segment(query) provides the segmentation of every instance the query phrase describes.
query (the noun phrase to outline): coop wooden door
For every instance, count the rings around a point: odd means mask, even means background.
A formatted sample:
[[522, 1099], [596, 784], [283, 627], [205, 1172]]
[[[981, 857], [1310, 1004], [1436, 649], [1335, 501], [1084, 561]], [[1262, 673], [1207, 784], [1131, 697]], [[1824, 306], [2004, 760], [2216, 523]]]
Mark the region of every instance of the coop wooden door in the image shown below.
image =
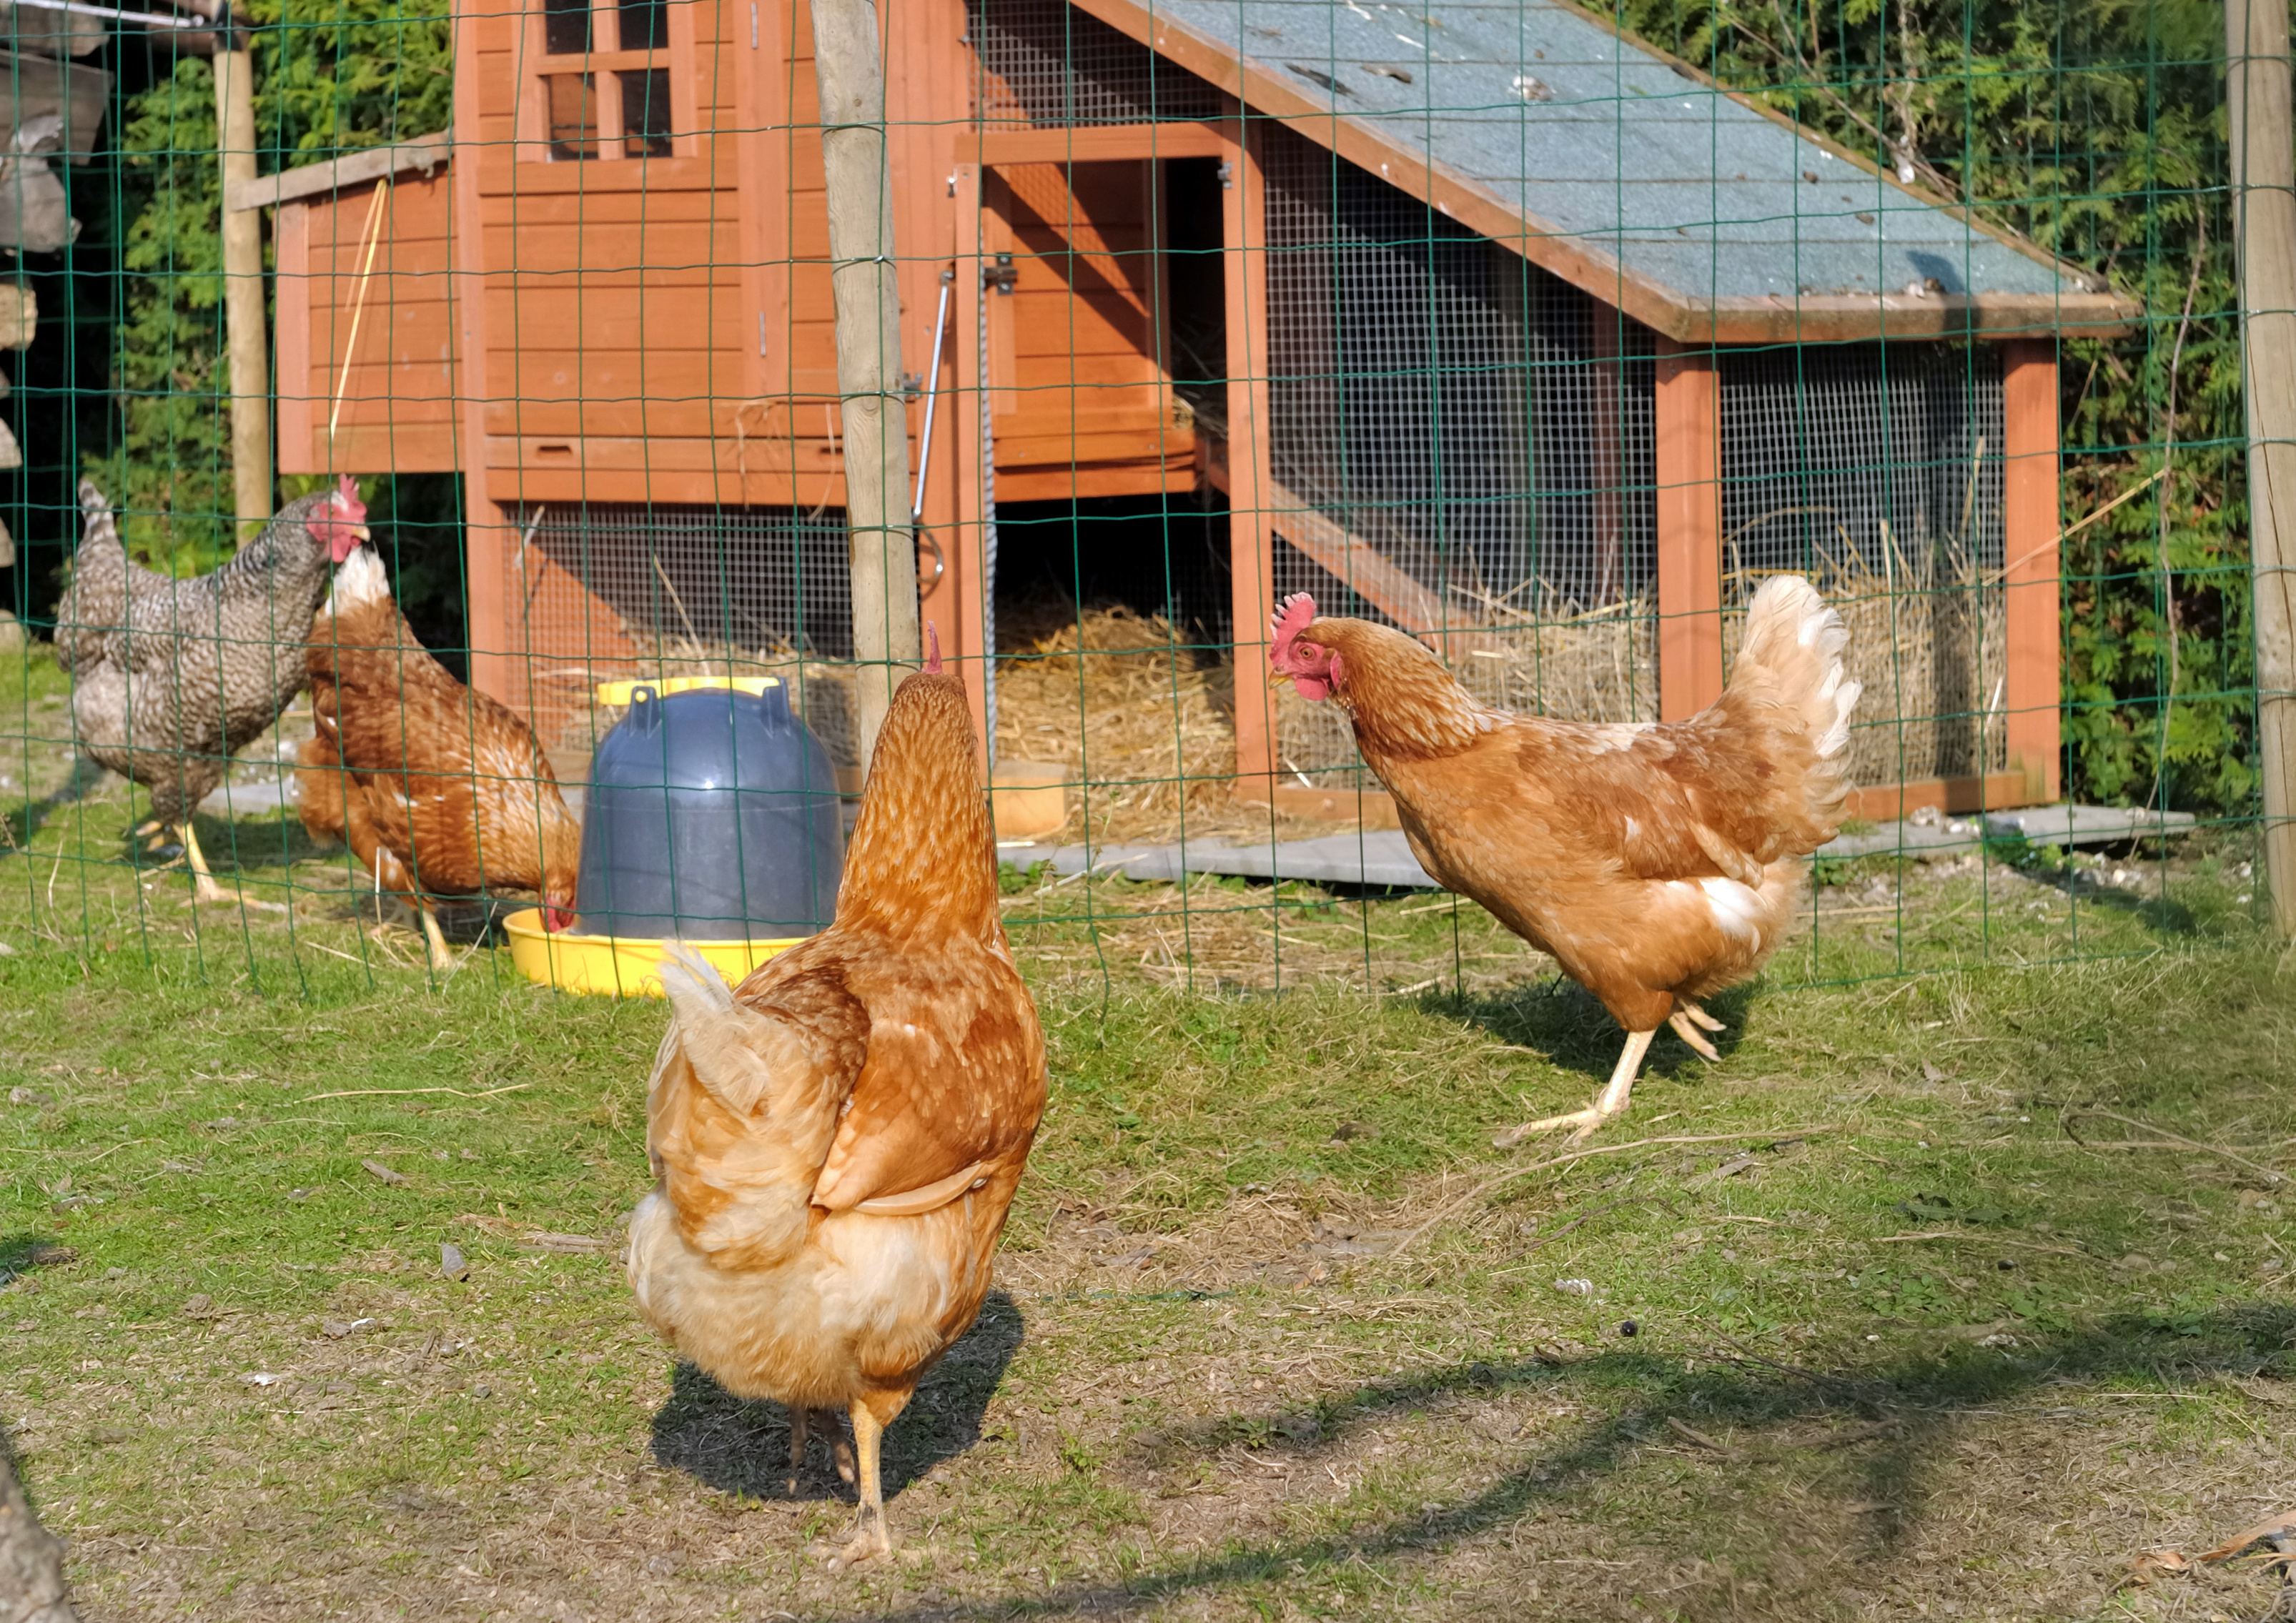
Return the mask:
[[1011, 258], [1009, 289], [987, 295], [999, 502], [1149, 493], [1192, 483], [1195, 434], [1189, 418], [1176, 410], [1166, 362], [1161, 261], [1158, 248], [1159, 165], [1152, 160], [1001, 165], [990, 171], [984, 186], [983, 253]]

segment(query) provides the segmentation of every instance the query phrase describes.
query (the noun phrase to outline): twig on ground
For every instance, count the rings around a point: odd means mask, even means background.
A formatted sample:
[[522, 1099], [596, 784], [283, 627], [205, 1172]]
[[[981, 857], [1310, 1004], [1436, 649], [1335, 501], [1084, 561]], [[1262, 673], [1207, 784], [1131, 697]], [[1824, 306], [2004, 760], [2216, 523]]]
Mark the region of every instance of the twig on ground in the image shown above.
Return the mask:
[[1389, 1258], [1397, 1258], [1430, 1230], [1494, 1189], [1515, 1178], [1589, 1158], [1669, 1144], [1738, 1142], [1754, 1139], [1780, 1140], [1836, 1129], [1840, 1124], [1822, 1124], [1753, 1132], [1689, 1135], [1668, 1135], [1569, 1152], [1528, 1167], [1514, 1168], [1480, 1185], [1439, 1212], [1398, 1241], [1385, 1256]]
[[1714, 1453], [1726, 1460], [1735, 1461], [1743, 1458], [1742, 1451], [1730, 1447], [1690, 1426], [1677, 1417], [1669, 1415], [1665, 1420], [1669, 1429], [1693, 1444]]
[[1928, 1231], [1878, 1237], [1870, 1243], [1887, 1243], [1937, 1240], [1968, 1241], [2042, 1253], [2073, 1257], [2091, 1260], [2098, 1260], [2091, 1253], [2070, 1248], [2036, 1244], [2006, 1239], [1978, 1233], [1963, 1233], [1956, 1231]]
[[2183, 1147], [2218, 1156], [2257, 1173], [2275, 1184], [2286, 1181], [2285, 1175], [2226, 1150], [2176, 1135], [2150, 1123], [2096, 1107], [2087, 1107], [2070, 1113], [2101, 1116], [2158, 1135], [2170, 1143], [2155, 1145], [2131, 1143], [2127, 1147]]
[[322, 1100], [357, 1096], [435, 1094], [448, 1094], [459, 1097], [475, 1099], [530, 1087], [533, 1083], [521, 1083], [472, 1093], [447, 1086], [434, 1086], [410, 1088], [350, 1090], [321, 1094], [297, 1100], [297, 1103], [313, 1102]]

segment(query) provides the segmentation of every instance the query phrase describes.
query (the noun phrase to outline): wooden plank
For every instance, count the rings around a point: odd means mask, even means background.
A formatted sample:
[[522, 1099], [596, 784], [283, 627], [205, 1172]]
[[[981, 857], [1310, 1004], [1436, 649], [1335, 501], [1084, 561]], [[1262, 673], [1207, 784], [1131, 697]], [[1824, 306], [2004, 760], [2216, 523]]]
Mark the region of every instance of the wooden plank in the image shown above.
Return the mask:
[[312, 397], [318, 386], [313, 375], [311, 292], [312, 209], [300, 203], [282, 208], [274, 221], [274, 312], [277, 389], [275, 413], [277, 447], [275, 464], [281, 473], [303, 474], [328, 471], [313, 442]]
[[[643, 348], [691, 352], [743, 350], [757, 324], [743, 315], [747, 302], [742, 285], [719, 284], [705, 290], [658, 291], [645, 284], [596, 290], [580, 285], [537, 285], [522, 278], [515, 287], [497, 286], [486, 294], [491, 325], [509, 340], [533, 348], [576, 348], [565, 335], [579, 333], [578, 347], [612, 352]], [[742, 393], [755, 395], [765, 391], [745, 387]]]
[[1000, 460], [996, 477], [998, 502], [1011, 503], [1186, 493], [1198, 488], [1193, 463], [1179, 460], [1164, 464], [1132, 461], [1111, 465], [1085, 464], [1013, 469], [1005, 467]]
[[[451, 165], [457, 365], [453, 396], [463, 403], [461, 439], [465, 515], [465, 598], [471, 685], [513, 705], [524, 697], [523, 668], [514, 663], [508, 572], [515, 538], [507, 536], [481, 447], [485, 442], [483, 392], [489, 344], [483, 277], [487, 260], [480, 186], [486, 163]], [[454, 27], [456, 58], [466, 64], [477, 61], [491, 8], [466, 4], [456, 7]], [[478, 128], [481, 71], [458, 73], [453, 89], [455, 129], [468, 131]]]
[[1218, 127], [1210, 123], [1166, 122], [1160, 123], [1031, 130], [986, 130], [959, 139], [959, 154], [983, 166], [1054, 165], [1112, 160], [1223, 157], [1227, 147]]
[[712, 401], [668, 403], [636, 398], [612, 400], [546, 401], [522, 398], [507, 388], [493, 388], [482, 404], [481, 418], [486, 434], [548, 439], [554, 446], [586, 439], [627, 439], [641, 444], [656, 436], [672, 439], [713, 439], [724, 423]]
[[567, 470], [503, 467], [489, 471], [490, 488], [501, 503], [644, 503], [710, 504], [733, 503], [758, 505], [841, 507], [846, 504], [843, 475], [832, 471], [785, 474], [777, 480], [754, 480], [748, 493], [725, 471], [661, 466], [644, 470], [591, 469]]
[[[352, 421], [347, 412], [330, 446], [323, 409], [299, 443], [282, 438], [282, 471], [323, 473], [359, 470], [397, 472], [455, 471], [459, 466], [459, 424], [453, 417], [436, 422]], [[303, 466], [291, 469], [284, 464], [291, 447], [299, 452]]]
[[[786, 121], [786, 48], [791, 31], [786, 0], [748, 0], [747, 28], [736, 44], [734, 78], [741, 131], [734, 138], [741, 252], [740, 316], [734, 341], [744, 357], [747, 396], [759, 399], [787, 390], [793, 350], [787, 224], [789, 213], [808, 207], [783, 185], [791, 174], [776, 162], [782, 143], [775, 127]], [[828, 315], [831, 298], [824, 286], [820, 315]]]
[[1723, 690], [1720, 563], [1721, 522], [1719, 380], [1711, 350], [1690, 350], [1661, 339], [1656, 363], [1655, 422], [1660, 715], [1664, 720], [1686, 717], [1717, 701]]
[[234, 212], [278, 205], [293, 200], [316, 198], [384, 178], [418, 170], [431, 176], [448, 165], [451, 154], [451, 133], [441, 132], [406, 142], [364, 150], [328, 162], [299, 167], [234, 187], [227, 201]]
[[675, 410], [733, 396], [742, 374], [741, 357], [718, 351], [672, 349], [612, 350], [581, 348], [572, 351], [538, 348], [496, 354], [490, 372], [505, 383], [504, 395], [530, 405], [577, 402], [606, 409], [666, 407]]
[[1223, 191], [1227, 422], [1232, 443], [1231, 548], [1237, 774], [1242, 781], [1271, 780], [1277, 762], [1273, 698], [1268, 689], [1267, 629], [1274, 607], [1272, 503], [1274, 483], [1270, 458], [1267, 273], [1265, 245], [1265, 197], [1259, 127], [1242, 119], [1242, 108], [1231, 105], [1221, 127], [1232, 184]]
[[[956, 529], [954, 561], [972, 587], [949, 612], [967, 648], [980, 656], [964, 673], [980, 727], [984, 765], [993, 765], [996, 744], [989, 717], [989, 690], [996, 678], [990, 611], [996, 583], [989, 570], [986, 545], [991, 513], [985, 430], [986, 385], [982, 365], [986, 293], [981, 245], [982, 209], [980, 169], [962, 160], [955, 168], [954, 247], [954, 296], [951, 313], [951, 393], [944, 406], [952, 419], [951, 471], [955, 482]], [[938, 627], [945, 611], [929, 596], [927, 602]]]
[[1134, 462], [1193, 464], [1194, 430], [1174, 426], [1159, 432], [1139, 431], [1111, 434], [1055, 434], [1008, 436], [1001, 419], [996, 429], [997, 463], [1000, 469], [1087, 463]]
[[[597, 234], [601, 245], [610, 250], [599, 256], [607, 264], [678, 263], [709, 251], [709, 228], [731, 229], [735, 222], [739, 194], [718, 189], [618, 189], [600, 190], [537, 190], [487, 198], [481, 218], [490, 230], [516, 232], [521, 247], [529, 233], [582, 227]], [[553, 171], [588, 166], [553, 165]]]
[[2229, 0], [2226, 9], [2234, 195], [2242, 310], [2256, 675], [2265, 859], [2278, 934], [2296, 937], [2296, 570], [2290, 555], [2296, 551], [2296, 167], [2287, 12], [2260, 0]]
[[2005, 529], [2007, 651], [2004, 683], [2007, 761], [2027, 779], [2029, 803], [2049, 803], [2057, 798], [2060, 783], [2061, 543], [2058, 369], [2054, 342], [2025, 340], [2004, 347]]
[[1931, 808], [1956, 815], [2052, 803], [2054, 795], [2038, 795], [2023, 772], [2007, 772], [1972, 776], [1915, 780], [1897, 784], [1851, 789], [1846, 801], [1848, 816], [1878, 822], [1898, 821], [1919, 809]]

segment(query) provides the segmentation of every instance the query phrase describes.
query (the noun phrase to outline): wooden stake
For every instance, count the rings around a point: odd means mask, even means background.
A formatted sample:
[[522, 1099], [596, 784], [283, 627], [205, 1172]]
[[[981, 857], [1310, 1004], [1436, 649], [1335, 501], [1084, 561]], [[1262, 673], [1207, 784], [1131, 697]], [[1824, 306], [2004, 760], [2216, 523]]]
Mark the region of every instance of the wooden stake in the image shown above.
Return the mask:
[[2292, 84], [2287, 10], [2266, 0], [2228, 0], [2226, 10], [2229, 129], [2243, 324], [2260, 768], [2263, 779], [2264, 848], [2275, 920], [2282, 937], [2296, 936], [2296, 576], [2289, 554], [2296, 544], [2296, 135], [2292, 135]]
[[919, 660], [920, 637], [914, 538], [909, 527], [909, 470], [906, 406], [900, 385], [899, 300], [896, 274], [883, 70], [875, 10], [868, 0], [810, 0], [822, 136], [843, 437], [855, 655], [860, 664], [856, 718], [863, 765], [869, 761], [896, 681]]
[[257, 177], [251, 53], [243, 49], [217, 51], [213, 58], [222, 187], [221, 234], [231, 404], [231, 446], [240, 540], [248, 539], [272, 515], [273, 458], [268, 354], [259, 209], [234, 210], [228, 201], [236, 187]]

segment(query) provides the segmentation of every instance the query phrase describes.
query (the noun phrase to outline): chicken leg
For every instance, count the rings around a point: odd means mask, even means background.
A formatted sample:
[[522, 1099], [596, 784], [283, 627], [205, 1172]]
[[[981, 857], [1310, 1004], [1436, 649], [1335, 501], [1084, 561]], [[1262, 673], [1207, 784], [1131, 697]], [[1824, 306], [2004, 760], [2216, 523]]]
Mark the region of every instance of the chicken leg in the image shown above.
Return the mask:
[[1531, 1122], [1498, 1136], [1497, 1147], [1508, 1147], [1530, 1135], [1570, 1126], [1577, 1128], [1567, 1142], [1574, 1144], [1584, 1142], [1602, 1123], [1624, 1111], [1642, 1062], [1657, 1032], [1655, 1028], [1628, 1034], [1618, 1064], [1606, 1085], [1590, 1106], [1579, 1111]]
[[456, 960], [445, 941], [435, 914], [431, 908], [418, 901], [415, 906], [429, 947], [430, 967], [435, 971], [450, 971], [456, 966]]
[[848, 1566], [891, 1553], [892, 1545], [885, 1522], [881, 1487], [880, 1448], [883, 1430], [906, 1406], [912, 1393], [906, 1390], [865, 1394], [849, 1405], [858, 1469], [859, 1512], [856, 1534], [839, 1559]]
[[194, 876], [195, 896], [198, 900], [216, 904], [237, 903], [241, 905], [283, 914], [289, 911], [285, 905], [247, 898], [243, 894], [235, 896], [221, 888], [213, 878], [189, 820], [174, 827], [184, 845], [186, 860]]
[[1699, 1030], [1718, 1033], [1726, 1029], [1725, 1024], [1708, 1014], [1694, 1001], [1677, 996], [1677, 1007], [1667, 1022], [1688, 1046], [1710, 1062], [1718, 1062], [1721, 1057], [1718, 1050]]

